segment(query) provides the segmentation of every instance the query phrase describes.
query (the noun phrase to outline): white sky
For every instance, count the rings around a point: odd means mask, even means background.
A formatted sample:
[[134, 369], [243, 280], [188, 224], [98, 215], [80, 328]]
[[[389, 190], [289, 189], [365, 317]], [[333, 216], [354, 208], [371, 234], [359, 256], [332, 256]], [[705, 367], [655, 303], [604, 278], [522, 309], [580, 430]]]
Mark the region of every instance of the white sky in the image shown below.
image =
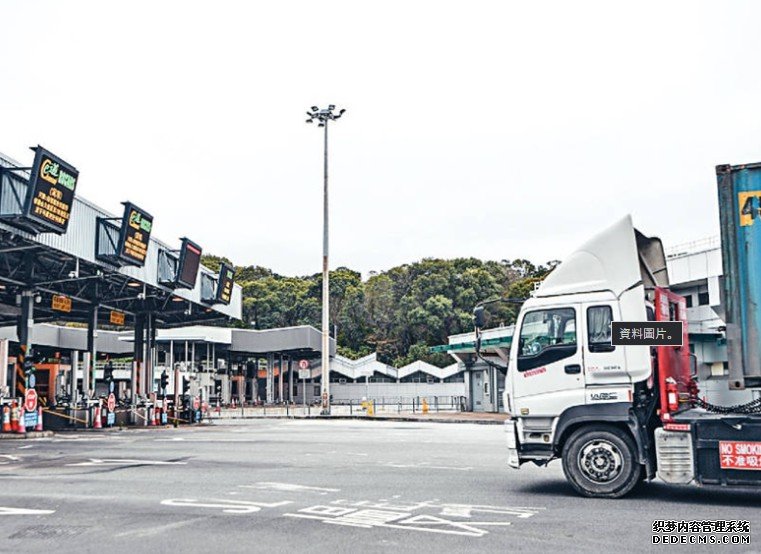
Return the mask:
[[346, 265], [366, 273], [426, 257], [528, 258], [540, 262], [562, 257], [585, 238], [630, 211], [644, 233], [661, 236], [667, 245], [718, 234], [714, 165], [761, 161], [761, 32], [761, 3], [753, 2], [396, 2], [227, 2], [39, 2], [5, 1], [0, 9], [0, 151], [31, 164], [31, 145], [41, 144], [80, 169], [79, 194], [119, 214], [121, 201], [129, 199], [155, 215], [154, 235], [172, 244], [185, 234], [203, 246], [205, 252], [226, 255], [237, 264], [259, 264], [288, 275], [320, 272], [322, 215], [322, 135], [304, 122], [307, 107], [334, 103], [349, 110], [331, 130], [331, 267]]

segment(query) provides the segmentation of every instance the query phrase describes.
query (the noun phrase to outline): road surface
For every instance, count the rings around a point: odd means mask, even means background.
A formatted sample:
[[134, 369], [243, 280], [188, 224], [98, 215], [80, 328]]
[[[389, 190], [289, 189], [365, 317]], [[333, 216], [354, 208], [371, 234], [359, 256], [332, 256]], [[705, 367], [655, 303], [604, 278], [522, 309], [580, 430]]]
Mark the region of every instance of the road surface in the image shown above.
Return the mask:
[[653, 520], [750, 520], [752, 545], [681, 547], [686, 551], [758, 551], [761, 540], [761, 494], [713, 491], [651, 483], [634, 496], [619, 500], [579, 499], [565, 482], [558, 462], [547, 468], [525, 467], [517, 472], [505, 466], [504, 434], [501, 425], [487, 425], [345, 420], [318, 421], [245, 420], [191, 428], [68, 434], [38, 440], [0, 441], [0, 552], [85, 553], [179, 552], [184, 553], [316, 552], [325, 553], [419, 552], [446, 553], [451, 552], [652, 551]]

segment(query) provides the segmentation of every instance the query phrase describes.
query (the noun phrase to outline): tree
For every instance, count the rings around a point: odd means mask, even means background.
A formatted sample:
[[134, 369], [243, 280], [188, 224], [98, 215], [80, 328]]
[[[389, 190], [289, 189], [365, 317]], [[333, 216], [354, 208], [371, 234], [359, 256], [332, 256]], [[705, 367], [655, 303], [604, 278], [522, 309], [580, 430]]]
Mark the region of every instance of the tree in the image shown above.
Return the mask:
[[[431, 346], [446, 343], [449, 335], [473, 331], [472, 310], [479, 302], [500, 298], [528, 298], [536, 285], [557, 266], [558, 261], [550, 261], [543, 265], [537, 265], [526, 259], [483, 261], [473, 258], [440, 259], [428, 258], [372, 274], [363, 282], [359, 272], [342, 266], [330, 273], [330, 315], [331, 331], [337, 329], [338, 353], [356, 359], [374, 351], [381, 362], [403, 365], [420, 358], [439, 367], [453, 362], [447, 354], [428, 352]], [[302, 325], [310, 325], [321, 328], [322, 274], [286, 278], [260, 266], [236, 267], [236, 280], [243, 288], [243, 325], [261, 329]], [[489, 304], [486, 320], [489, 326], [513, 324], [520, 305], [504, 303]], [[222, 262], [233, 264], [226, 258], [206, 254], [202, 261], [209, 269], [217, 270]]]

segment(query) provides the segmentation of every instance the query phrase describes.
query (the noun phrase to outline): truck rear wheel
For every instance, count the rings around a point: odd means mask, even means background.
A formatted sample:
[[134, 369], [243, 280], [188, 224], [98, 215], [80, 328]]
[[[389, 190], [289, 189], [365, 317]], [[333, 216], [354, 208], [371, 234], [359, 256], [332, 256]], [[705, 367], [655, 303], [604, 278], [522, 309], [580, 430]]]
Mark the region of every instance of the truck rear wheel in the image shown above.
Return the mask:
[[563, 467], [566, 478], [578, 493], [587, 497], [608, 498], [618, 498], [628, 494], [640, 480], [643, 468], [637, 461], [636, 448], [630, 436], [620, 429], [613, 426], [601, 425], [583, 427], [574, 432], [565, 443], [562, 455]]

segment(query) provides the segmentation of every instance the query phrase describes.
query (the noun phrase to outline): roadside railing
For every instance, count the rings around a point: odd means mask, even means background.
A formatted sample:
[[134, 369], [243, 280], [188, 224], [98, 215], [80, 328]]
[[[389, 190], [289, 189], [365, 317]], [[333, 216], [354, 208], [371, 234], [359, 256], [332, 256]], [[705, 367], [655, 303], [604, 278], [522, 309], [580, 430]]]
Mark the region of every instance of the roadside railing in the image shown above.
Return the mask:
[[[466, 410], [466, 396], [434, 396], [432, 397], [391, 397], [371, 398], [367, 400], [335, 400], [331, 405], [331, 415], [343, 416], [366, 415], [381, 415], [449, 412], [460, 412]], [[229, 419], [263, 417], [307, 417], [320, 414], [321, 407], [318, 403], [310, 404], [287, 403], [271, 405], [249, 405], [230, 407], [215, 407], [212, 401], [205, 417], [213, 419]]]

